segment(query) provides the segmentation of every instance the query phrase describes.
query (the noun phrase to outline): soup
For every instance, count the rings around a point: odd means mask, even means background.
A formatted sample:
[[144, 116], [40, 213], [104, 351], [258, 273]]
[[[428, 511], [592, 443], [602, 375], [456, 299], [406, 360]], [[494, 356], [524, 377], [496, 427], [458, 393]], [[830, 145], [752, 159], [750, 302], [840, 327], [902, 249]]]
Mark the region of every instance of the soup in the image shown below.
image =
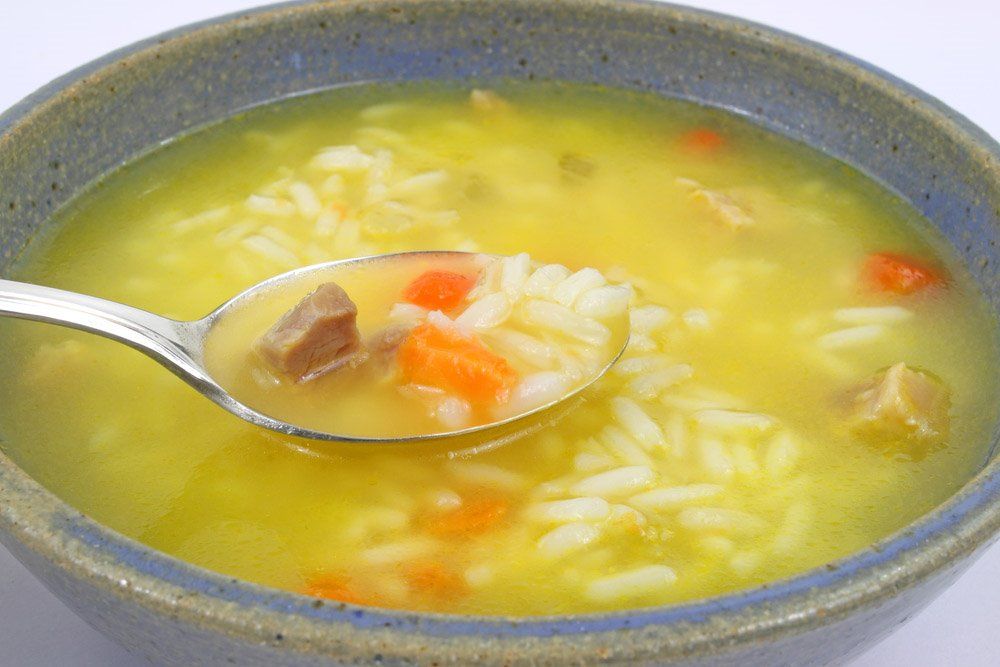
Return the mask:
[[[44, 485], [90, 516], [157, 549], [221, 573], [337, 602], [465, 614], [531, 615], [581, 613], [681, 602], [774, 581], [850, 554], [901, 528], [945, 499], [984, 463], [997, 405], [995, 333], [991, 316], [951, 249], [915, 212], [850, 168], [722, 112], [626, 92], [551, 84], [505, 85], [492, 92], [422, 85], [345, 88], [257, 109], [175, 141], [109, 176], [67, 208], [21, 258], [15, 277], [106, 297], [182, 319], [196, 319], [249, 285], [298, 266], [356, 256], [420, 249], [518, 255], [573, 268], [592, 267], [613, 284], [628, 284], [629, 345], [615, 367], [557, 415], [543, 418], [489, 452], [473, 446], [449, 455], [438, 446], [369, 447], [296, 441], [248, 425], [211, 404], [155, 363], [110, 341], [34, 323], [1, 322], [0, 399], [5, 451]], [[413, 427], [426, 413], [401, 414], [376, 401], [356, 401], [350, 407], [368, 427], [389, 434]], [[532, 324], [496, 348], [509, 358], [538, 351], [538, 327]]]

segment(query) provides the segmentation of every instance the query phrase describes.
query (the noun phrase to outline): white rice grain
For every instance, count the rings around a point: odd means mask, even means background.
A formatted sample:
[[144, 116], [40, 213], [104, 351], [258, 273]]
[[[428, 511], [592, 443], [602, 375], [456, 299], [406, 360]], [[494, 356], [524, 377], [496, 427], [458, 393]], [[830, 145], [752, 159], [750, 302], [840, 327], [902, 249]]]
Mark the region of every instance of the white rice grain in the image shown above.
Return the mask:
[[543, 556], [553, 559], [560, 558], [577, 551], [596, 541], [601, 535], [600, 528], [588, 523], [577, 522], [560, 525], [538, 539], [537, 545]]
[[580, 452], [574, 458], [574, 469], [581, 472], [592, 472], [606, 469], [614, 465], [614, 461], [610, 457], [589, 452]]
[[559, 304], [535, 299], [529, 299], [523, 305], [522, 316], [526, 324], [557, 332], [580, 341], [589, 345], [600, 346], [606, 344], [611, 336], [610, 330], [603, 324], [590, 318], [586, 318]]
[[670, 568], [664, 565], [650, 565], [596, 579], [589, 584], [586, 590], [587, 597], [598, 602], [607, 603], [639, 596], [656, 595], [670, 588], [677, 578], [675, 572]]
[[554, 287], [551, 297], [554, 301], [568, 308], [573, 306], [579, 296], [585, 292], [605, 285], [606, 281], [603, 275], [595, 269], [588, 267], [579, 270], [560, 282]]
[[626, 312], [631, 296], [631, 289], [621, 285], [608, 285], [584, 291], [577, 299], [573, 306], [576, 312], [584, 316], [599, 319], [606, 319], [620, 316]]
[[390, 309], [388, 317], [391, 321], [401, 323], [413, 323], [425, 319], [428, 314], [428, 310], [415, 304], [407, 303], [395, 303]]
[[647, 355], [645, 356], [633, 357], [620, 360], [612, 369], [615, 374], [627, 376], [649, 373], [663, 369], [673, 365], [670, 359], [661, 355]]
[[715, 484], [693, 484], [689, 485], [657, 488], [644, 492], [631, 497], [628, 502], [648, 510], [665, 510], [674, 508], [694, 501], [698, 501], [718, 495], [724, 490], [722, 486]]
[[342, 253], [355, 253], [358, 249], [360, 238], [360, 222], [352, 218], [348, 218], [341, 221], [337, 228], [334, 240], [335, 247]]
[[684, 417], [679, 413], [673, 411], [665, 421], [664, 430], [666, 440], [671, 453], [678, 458], [683, 457], [687, 449], [687, 428]]
[[734, 573], [741, 577], [747, 577], [760, 567], [763, 558], [759, 552], [745, 550], [741, 550], [734, 553], [730, 558], [729, 563], [730, 567]]
[[271, 225], [265, 225], [259, 229], [259, 234], [268, 238], [285, 248], [290, 250], [294, 248], [298, 248], [301, 244], [293, 237], [289, 234], [278, 228]]
[[489, 585], [495, 578], [495, 571], [489, 564], [479, 564], [468, 567], [464, 573], [464, 579], [472, 588], [480, 588]]
[[627, 495], [656, 483], [656, 473], [650, 468], [646, 466], [626, 466], [600, 473], [583, 479], [572, 486], [570, 490], [574, 495], [610, 497]]
[[763, 466], [768, 475], [773, 479], [780, 479], [788, 476], [794, 468], [800, 455], [799, 448], [795, 438], [790, 432], [785, 431], [776, 435], [768, 445], [764, 455]]
[[507, 403], [503, 409], [503, 413], [511, 415], [519, 414], [555, 401], [566, 395], [571, 388], [571, 384], [565, 375], [554, 371], [542, 371], [528, 375], [523, 376], [513, 389]]
[[570, 269], [558, 264], [549, 264], [540, 267], [533, 272], [523, 285], [523, 293], [527, 296], [551, 300], [555, 286], [571, 275]]
[[304, 182], [298, 181], [289, 184], [289, 195], [301, 215], [311, 219], [317, 217], [321, 210], [321, 203], [315, 192], [311, 186]]
[[640, 375], [632, 379], [627, 385], [627, 390], [631, 393], [644, 400], [651, 400], [655, 398], [666, 389], [679, 383], [693, 376], [693, 368], [686, 364], [678, 364], [663, 369]]
[[465, 337], [470, 335], [470, 330], [461, 325], [439, 310], [428, 311], [426, 318], [427, 322], [441, 331], [454, 334]]
[[253, 235], [240, 241], [241, 245], [252, 252], [263, 258], [291, 268], [298, 266], [300, 262], [296, 254], [271, 239], [261, 235]]
[[426, 555], [436, 550], [440, 545], [434, 540], [422, 537], [415, 537], [410, 539], [369, 548], [364, 550], [359, 554], [362, 561], [374, 565], [388, 565], [405, 561]]
[[522, 253], [512, 256], [501, 259], [500, 289], [510, 300], [515, 301], [519, 299], [531, 270], [531, 261], [528, 253]]
[[245, 201], [245, 207], [252, 212], [264, 215], [275, 217], [286, 218], [295, 215], [297, 209], [293, 203], [285, 200], [272, 197], [253, 194], [248, 197]]
[[257, 229], [258, 225], [250, 222], [242, 222], [225, 227], [216, 234], [214, 239], [216, 244], [222, 247], [226, 247], [231, 246], [239, 242], [248, 235]]
[[885, 332], [885, 326], [881, 324], [870, 324], [842, 329], [822, 335], [816, 340], [821, 349], [831, 350], [847, 348], [870, 343], [882, 337]]
[[172, 227], [176, 233], [182, 234], [195, 229], [199, 229], [222, 220], [230, 214], [231, 206], [223, 206], [204, 211], [199, 213], [177, 221], [172, 224]]
[[323, 211], [317, 216], [314, 228], [315, 234], [320, 237], [330, 237], [334, 236], [341, 218], [340, 212], [331, 208]]
[[619, 424], [640, 444], [647, 448], [658, 447], [665, 445], [665, 438], [661, 428], [635, 401], [622, 397], [614, 397], [611, 402], [612, 411]]
[[913, 311], [900, 306], [880, 306], [878, 307], [864, 307], [844, 308], [836, 310], [833, 316], [836, 321], [841, 323], [855, 325], [880, 324], [891, 324], [905, 321], [911, 319], [914, 315]]
[[700, 426], [726, 432], [738, 431], [757, 432], [767, 431], [777, 425], [777, 420], [765, 414], [731, 410], [709, 409], [696, 411], [691, 418]]
[[534, 337], [516, 330], [499, 327], [484, 333], [485, 337], [503, 352], [507, 356], [513, 356], [537, 368], [547, 369], [552, 367], [556, 358], [556, 352], [553, 346]]
[[813, 515], [813, 507], [808, 501], [800, 500], [789, 506], [772, 542], [772, 552], [781, 555], [789, 555], [800, 549], [805, 541], [806, 535], [812, 523]]
[[512, 305], [507, 295], [501, 292], [497, 292], [483, 297], [469, 305], [455, 320], [459, 325], [467, 329], [481, 330], [494, 328], [505, 322], [512, 312]]
[[330, 175], [320, 184], [319, 189], [321, 195], [328, 198], [338, 198], [342, 195], [346, 188], [346, 183], [343, 176], [335, 173]]
[[681, 510], [677, 516], [678, 523], [685, 528], [695, 531], [719, 531], [740, 534], [751, 534], [758, 533], [766, 527], [765, 522], [758, 517], [742, 511], [721, 508], [689, 507]]
[[727, 481], [732, 478], [735, 473], [735, 466], [725, 446], [721, 441], [710, 438], [704, 438], [699, 441], [698, 453], [702, 467], [711, 478], [720, 481]]
[[451, 430], [458, 430], [469, 426], [472, 420], [472, 406], [466, 401], [457, 397], [451, 396], [444, 399], [435, 409], [432, 416], [447, 428]]
[[651, 352], [657, 350], [659, 346], [648, 334], [636, 333], [633, 330], [630, 334], [626, 350], [629, 353]]
[[673, 318], [672, 313], [665, 307], [654, 305], [647, 305], [640, 307], [631, 309], [629, 313], [631, 330], [633, 334], [652, 334], [666, 326]]
[[519, 474], [494, 465], [468, 461], [451, 461], [446, 464], [448, 472], [455, 477], [469, 484], [496, 488], [507, 491], [518, 491], [526, 487], [526, 480]]
[[696, 330], [703, 331], [711, 329], [712, 323], [708, 312], [702, 309], [689, 309], [683, 313], [681, 317], [686, 326], [691, 329]]
[[653, 462], [649, 455], [630, 437], [619, 428], [609, 425], [603, 429], [600, 435], [600, 439], [614, 456], [623, 463], [627, 465], [638, 465], [652, 467]]
[[403, 199], [423, 197], [446, 184], [448, 180], [448, 173], [442, 170], [437, 170], [418, 174], [397, 182], [390, 187], [389, 192], [392, 197]]
[[462, 497], [456, 492], [447, 488], [442, 487], [433, 489], [426, 494], [427, 502], [436, 509], [444, 511], [457, 509], [462, 506], [463, 502]]
[[312, 158], [311, 165], [327, 171], [350, 172], [358, 172], [371, 169], [376, 159], [365, 153], [359, 147], [352, 145], [334, 146], [323, 148]]
[[599, 521], [608, 517], [610, 510], [609, 504], [605, 499], [598, 497], [581, 497], [564, 500], [559, 500], [540, 503], [528, 509], [525, 515], [531, 520], [550, 523], [561, 523], [587, 521]]

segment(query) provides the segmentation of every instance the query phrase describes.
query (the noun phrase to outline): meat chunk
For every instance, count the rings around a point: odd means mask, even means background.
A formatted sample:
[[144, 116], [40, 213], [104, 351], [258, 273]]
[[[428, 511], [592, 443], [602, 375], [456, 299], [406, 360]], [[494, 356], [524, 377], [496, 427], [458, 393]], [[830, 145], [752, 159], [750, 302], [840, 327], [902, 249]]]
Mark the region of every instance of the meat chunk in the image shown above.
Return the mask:
[[395, 359], [399, 349], [415, 325], [414, 323], [388, 325], [370, 336], [366, 344], [371, 360], [376, 368], [384, 369], [395, 365]]
[[255, 347], [258, 355], [275, 368], [301, 382], [310, 380], [347, 364], [354, 366], [363, 361], [364, 355], [356, 322], [357, 308], [343, 289], [335, 283], [329, 282], [323, 284], [303, 299], [258, 340]]
[[926, 373], [912, 369], [900, 362], [874, 376], [864, 383], [854, 398], [853, 407], [855, 422], [859, 430], [884, 438], [899, 440], [905, 439], [926, 442], [939, 441], [947, 437], [950, 403], [948, 391], [942, 382]]
[[754, 225], [755, 220], [730, 197], [723, 193], [707, 189], [699, 182], [684, 178], [678, 178], [675, 183], [689, 191], [689, 198], [710, 212], [716, 220], [732, 230], [736, 230]]

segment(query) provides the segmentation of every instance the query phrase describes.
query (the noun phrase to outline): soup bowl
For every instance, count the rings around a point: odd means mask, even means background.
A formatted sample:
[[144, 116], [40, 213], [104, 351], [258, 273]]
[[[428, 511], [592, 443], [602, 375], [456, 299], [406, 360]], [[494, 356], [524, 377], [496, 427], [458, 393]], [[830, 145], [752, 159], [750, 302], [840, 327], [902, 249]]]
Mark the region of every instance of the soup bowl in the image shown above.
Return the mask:
[[[653, 2], [510, 0], [347, 0], [268, 7], [179, 29], [110, 54], [46, 86], [0, 117], [0, 273], [8, 271], [31, 238], [45, 228], [51, 213], [105, 172], [181, 133], [267, 101], [360, 81], [533, 79], [573, 81], [646, 91], [728, 109], [855, 166], [897, 193], [935, 223], [963, 257], [995, 313], [1000, 305], [998, 234], [1000, 227], [1000, 146], [946, 106], [871, 66], [807, 41], [734, 18]], [[1000, 523], [1000, 465], [992, 450], [977, 475], [937, 509], [869, 549], [793, 578], [713, 599], [633, 611], [560, 617], [498, 618], [378, 610], [324, 601], [243, 582], [189, 565], [120, 535], [77, 512], [0, 454], [0, 539], [47, 587], [86, 621], [133, 652], [167, 664], [322, 665], [366, 662], [391, 664], [562, 663], [821, 664], [848, 658], [889, 633], [953, 581], [996, 536]]]

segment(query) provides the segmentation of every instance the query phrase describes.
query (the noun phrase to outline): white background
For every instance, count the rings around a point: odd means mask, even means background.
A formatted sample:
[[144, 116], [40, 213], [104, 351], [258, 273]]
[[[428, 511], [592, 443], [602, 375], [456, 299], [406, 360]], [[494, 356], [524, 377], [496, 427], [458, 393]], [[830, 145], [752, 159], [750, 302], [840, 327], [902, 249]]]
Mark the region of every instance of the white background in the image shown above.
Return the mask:
[[[738, 15], [805, 36], [869, 61], [942, 99], [995, 137], [1000, 137], [1000, 55], [996, 52], [1000, 30], [1000, 4], [995, 0], [840, 0], [820, 3], [813, 0], [690, 0], [705, 8]], [[0, 0], [0, 109], [6, 108], [48, 81], [110, 50], [182, 24], [249, 7], [253, 0]], [[995, 546], [955, 585], [914, 620], [855, 662], [859, 667], [892, 666], [958, 665], [974, 667], [1000, 664], [1000, 548]], [[0, 546], [0, 665], [23, 667], [69, 665], [81, 667], [119, 667], [143, 665], [84, 624], [54, 598]]]

